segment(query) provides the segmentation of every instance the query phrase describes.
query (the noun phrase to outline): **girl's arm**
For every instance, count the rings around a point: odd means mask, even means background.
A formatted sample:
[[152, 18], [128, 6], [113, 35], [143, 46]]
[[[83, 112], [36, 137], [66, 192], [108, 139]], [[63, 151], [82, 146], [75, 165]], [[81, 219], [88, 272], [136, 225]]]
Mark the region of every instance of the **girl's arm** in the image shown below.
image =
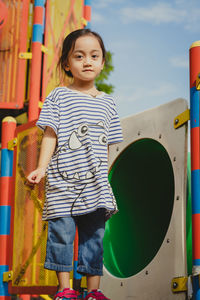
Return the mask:
[[35, 184], [35, 183], [39, 183], [41, 179], [45, 176], [45, 172], [48, 165], [56, 147], [57, 137], [54, 131], [51, 127], [47, 126], [44, 132], [44, 135], [42, 141], [40, 152], [39, 160], [37, 169], [33, 171], [29, 174], [27, 178], [29, 182]]

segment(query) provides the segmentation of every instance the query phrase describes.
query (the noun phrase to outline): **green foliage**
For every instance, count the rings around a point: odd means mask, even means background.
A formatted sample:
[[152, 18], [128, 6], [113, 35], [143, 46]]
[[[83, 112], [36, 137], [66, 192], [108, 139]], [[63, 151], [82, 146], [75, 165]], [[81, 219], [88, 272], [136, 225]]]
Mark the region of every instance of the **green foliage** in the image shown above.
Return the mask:
[[109, 94], [111, 94], [114, 90], [114, 86], [111, 84], [109, 84], [105, 81], [107, 81], [110, 73], [111, 72], [115, 69], [114, 68], [112, 61], [112, 53], [109, 51], [107, 51], [106, 55], [106, 59], [104, 67], [102, 71], [98, 77], [96, 78], [95, 83], [96, 86], [98, 90], [103, 91]]

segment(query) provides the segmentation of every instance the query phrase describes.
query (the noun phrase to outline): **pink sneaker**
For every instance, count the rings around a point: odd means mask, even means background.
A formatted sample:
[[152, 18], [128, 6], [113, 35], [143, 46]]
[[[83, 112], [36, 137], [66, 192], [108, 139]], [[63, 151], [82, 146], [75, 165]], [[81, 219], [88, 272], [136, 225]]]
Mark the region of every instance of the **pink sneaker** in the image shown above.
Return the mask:
[[78, 299], [77, 296], [76, 292], [72, 289], [67, 288], [62, 291], [57, 292], [54, 297], [54, 300], [68, 299], [69, 300], [76, 300]]
[[106, 297], [105, 297], [101, 291], [96, 289], [97, 290], [93, 290], [83, 299], [86, 300], [112, 300], [108, 298]]

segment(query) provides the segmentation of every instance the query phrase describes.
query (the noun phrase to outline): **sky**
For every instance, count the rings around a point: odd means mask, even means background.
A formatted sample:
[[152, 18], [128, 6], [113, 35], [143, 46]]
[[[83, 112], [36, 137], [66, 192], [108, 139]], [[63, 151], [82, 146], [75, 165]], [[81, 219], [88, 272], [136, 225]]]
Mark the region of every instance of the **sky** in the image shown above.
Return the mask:
[[149, 0], [92, 0], [92, 6], [91, 29], [97, 32], [102, 36], [107, 50], [113, 52], [113, 60], [114, 70], [110, 76], [108, 82], [115, 86], [114, 95], [120, 117], [125, 117], [163, 104], [178, 98], [183, 98], [187, 100], [189, 106], [189, 49], [192, 43], [200, 39], [200, 4], [199, 0], [165, 0], [161, 1]]

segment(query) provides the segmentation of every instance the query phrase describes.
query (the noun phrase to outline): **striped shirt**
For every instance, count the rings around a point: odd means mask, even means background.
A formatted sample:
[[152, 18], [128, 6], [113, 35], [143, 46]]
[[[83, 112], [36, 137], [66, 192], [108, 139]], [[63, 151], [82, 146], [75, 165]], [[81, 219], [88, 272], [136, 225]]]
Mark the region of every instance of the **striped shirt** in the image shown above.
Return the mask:
[[110, 95], [103, 93], [95, 97], [77, 91], [71, 90], [66, 87], [57, 87], [46, 98], [38, 120], [36, 125], [43, 130], [48, 126], [54, 130], [57, 136], [57, 145], [46, 171], [46, 198], [43, 211], [43, 220], [67, 216], [75, 216], [89, 213], [101, 208], [106, 208], [107, 218], [117, 211], [116, 201], [108, 180], [108, 172], [107, 145], [120, 142], [123, 140], [120, 122], [113, 99]]

